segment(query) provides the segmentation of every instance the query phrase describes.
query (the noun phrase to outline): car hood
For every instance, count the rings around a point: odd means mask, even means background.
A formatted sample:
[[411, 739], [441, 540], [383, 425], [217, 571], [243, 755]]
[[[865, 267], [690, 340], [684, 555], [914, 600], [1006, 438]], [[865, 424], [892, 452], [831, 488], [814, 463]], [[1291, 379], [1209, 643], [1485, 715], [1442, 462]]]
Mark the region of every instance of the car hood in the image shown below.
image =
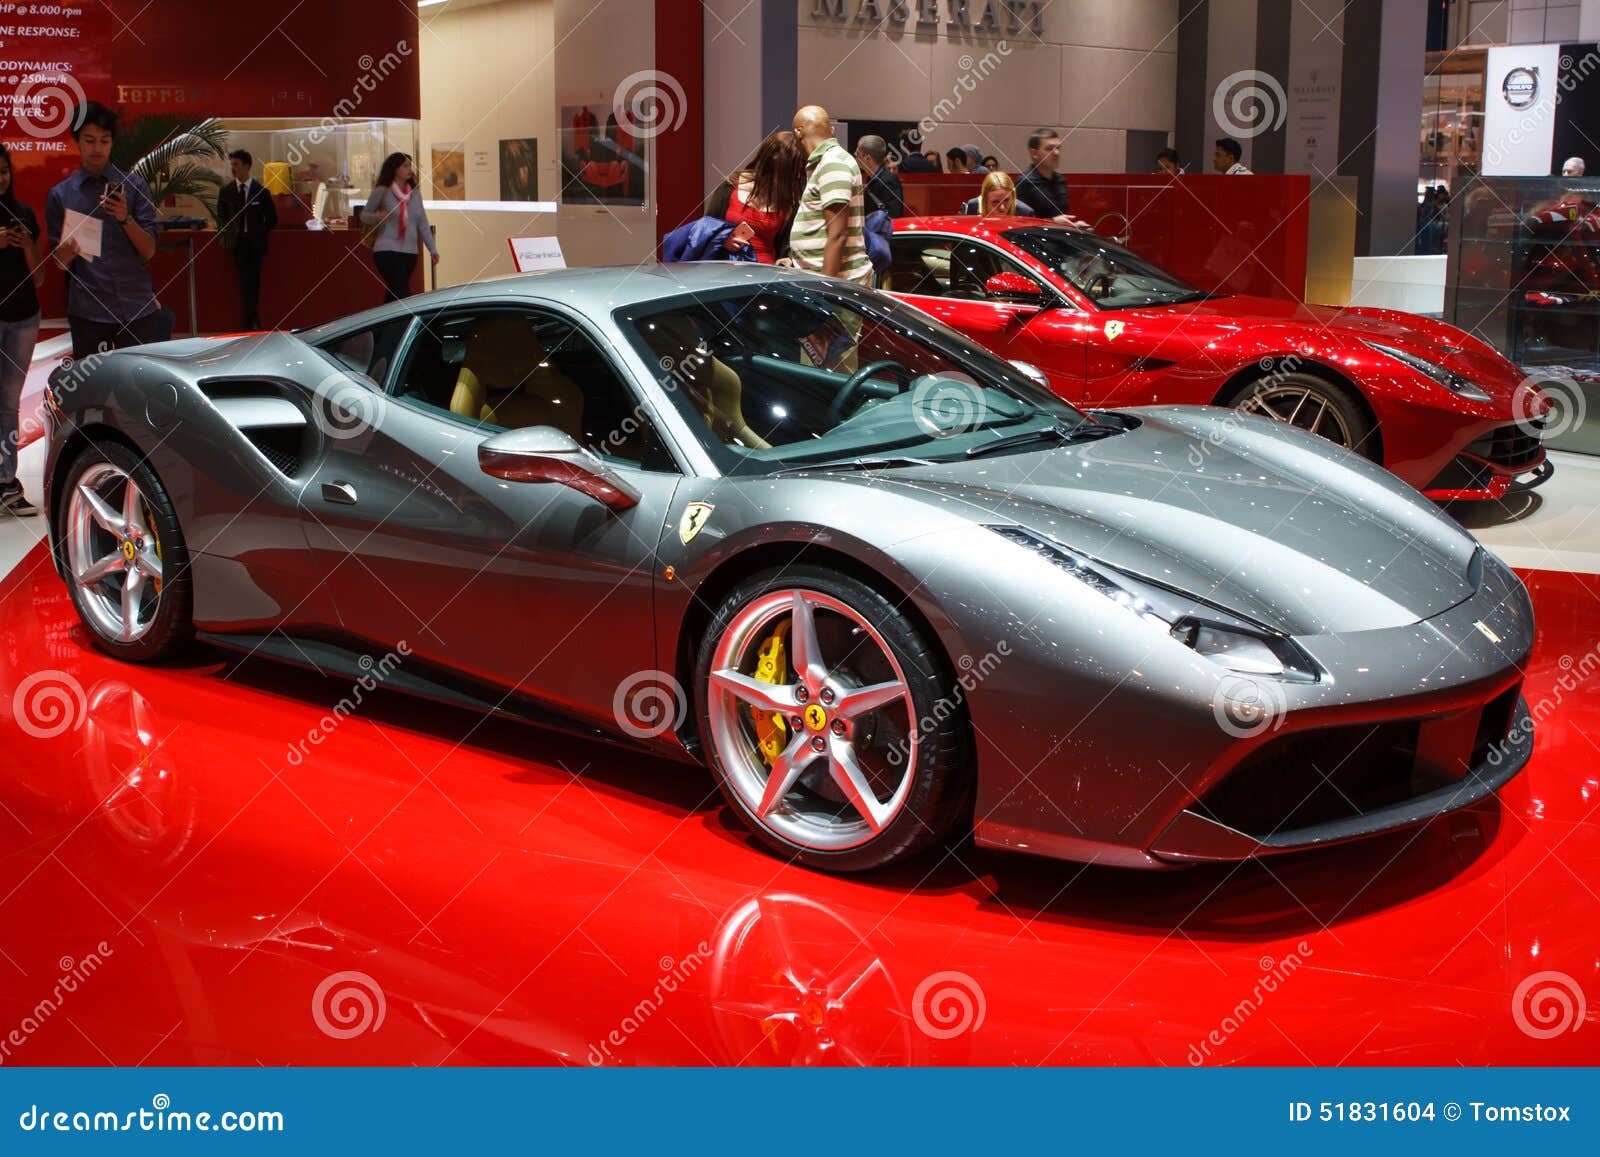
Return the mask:
[[1137, 411], [1140, 427], [1099, 441], [882, 473], [874, 481], [946, 509], [961, 502], [966, 517], [996, 525], [1019, 524], [1101, 562], [1206, 599], [1292, 636], [1383, 629], [1415, 623], [1454, 606], [1473, 594], [1475, 541], [1398, 480], [1363, 459], [1279, 423], [1213, 408], [1170, 407]]
[[[1286, 349], [1305, 349], [1307, 339], [1312, 344], [1308, 352], [1323, 351], [1329, 336], [1396, 347], [1456, 371], [1500, 398], [1509, 399], [1522, 378], [1516, 367], [1485, 342], [1446, 322], [1397, 311], [1371, 308], [1322, 306], [1270, 298], [1239, 295], [1142, 311], [1169, 323], [1201, 343], [1211, 341], [1219, 332], [1248, 331], [1258, 335], [1275, 328], [1283, 335], [1279, 343]], [[1376, 356], [1352, 347], [1355, 357]]]

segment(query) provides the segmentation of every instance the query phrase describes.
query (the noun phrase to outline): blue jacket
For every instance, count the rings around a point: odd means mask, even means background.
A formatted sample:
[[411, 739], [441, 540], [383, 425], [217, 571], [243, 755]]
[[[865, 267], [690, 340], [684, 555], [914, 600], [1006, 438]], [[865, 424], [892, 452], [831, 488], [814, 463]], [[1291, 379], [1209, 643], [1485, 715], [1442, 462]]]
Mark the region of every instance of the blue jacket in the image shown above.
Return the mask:
[[892, 235], [892, 221], [883, 210], [875, 210], [865, 216], [864, 225], [864, 237], [870, 261], [876, 273], [881, 274], [888, 269], [892, 261], [890, 239]]
[[670, 231], [662, 240], [662, 260], [667, 263], [688, 261], [725, 260], [754, 261], [754, 250], [747, 244], [730, 254], [722, 247], [736, 225], [716, 217], [705, 216]]

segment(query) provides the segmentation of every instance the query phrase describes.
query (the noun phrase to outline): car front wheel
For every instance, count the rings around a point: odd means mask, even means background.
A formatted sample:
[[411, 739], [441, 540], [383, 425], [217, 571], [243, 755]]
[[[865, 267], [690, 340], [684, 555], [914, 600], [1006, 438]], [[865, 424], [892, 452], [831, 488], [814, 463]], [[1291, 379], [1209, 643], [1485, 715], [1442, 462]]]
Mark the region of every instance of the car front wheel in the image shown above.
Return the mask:
[[699, 721], [707, 758], [730, 805], [770, 848], [809, 865], [841, 872], [871, 869], [911, 856], [951, 831], [968, 801], [972, 779], [964, 760], [970, 731], [962, 701], [940, 653], [902, 611], [865, 583], [823, 568], [804, 566], [758, 575], [742, 583], [721, 603], [700, 646], [697, 668]]
[[174, 654], [192, 638], [192, 599], [185, 544], [172, 504], [150, 465], [139, 455], [119, 442], [86, 445], [69, 468], [59, 507], [63, 521], [61, 530], [71, 597], [96, 646], [117, 658], [150, 662]]
[[1315, 375], [1303, 373], [1275, 373], [1246, 385], [1227, 403], [1244, 413], [1258, 414], [1310, 432], [1376, 461], [1380, 456], [1374, 425], [1360, 404], [1343, 387]]

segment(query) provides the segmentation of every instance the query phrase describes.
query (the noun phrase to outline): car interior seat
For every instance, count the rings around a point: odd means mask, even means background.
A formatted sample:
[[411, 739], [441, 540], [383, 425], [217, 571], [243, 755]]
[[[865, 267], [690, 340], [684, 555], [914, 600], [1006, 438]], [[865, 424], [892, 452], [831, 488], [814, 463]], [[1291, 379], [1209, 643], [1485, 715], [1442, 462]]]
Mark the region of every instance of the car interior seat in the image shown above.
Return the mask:
[[724, 442], [737, 441], [750, 449], [768, 449], [771, 445], [748, 425], [742, 412], [742, 380], [736, 371], [716, 356], [701, 352], [701, 343], [693, 322], [683, 315], [657, 319], [653, 347], [660, 356], [673, 358], [671, 375], [680, 382], [708, 427]]
[[449, 407], [452, 413], [511, 429], [549, 425], [582, 442], [584, 399], [583, 390], [547, 361], [544, 347], [531, 320], [514, 314], [490, 314], [477, 320], [465, 341], [465, 357], [457, 375]]

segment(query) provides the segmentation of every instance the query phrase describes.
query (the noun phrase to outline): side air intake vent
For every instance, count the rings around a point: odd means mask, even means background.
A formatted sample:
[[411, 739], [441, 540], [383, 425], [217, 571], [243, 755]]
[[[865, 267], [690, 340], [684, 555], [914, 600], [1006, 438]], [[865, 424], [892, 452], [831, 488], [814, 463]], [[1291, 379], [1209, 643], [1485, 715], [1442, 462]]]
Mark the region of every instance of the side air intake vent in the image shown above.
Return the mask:
[[311, 455], [315, 432], [305, 409], [296, 401], [290, 388], [273, 381], [214, 379], [201, 383], [200, 387], [220, 415], [232, 426], [279, 472], [290, 477], [298, 476]]

